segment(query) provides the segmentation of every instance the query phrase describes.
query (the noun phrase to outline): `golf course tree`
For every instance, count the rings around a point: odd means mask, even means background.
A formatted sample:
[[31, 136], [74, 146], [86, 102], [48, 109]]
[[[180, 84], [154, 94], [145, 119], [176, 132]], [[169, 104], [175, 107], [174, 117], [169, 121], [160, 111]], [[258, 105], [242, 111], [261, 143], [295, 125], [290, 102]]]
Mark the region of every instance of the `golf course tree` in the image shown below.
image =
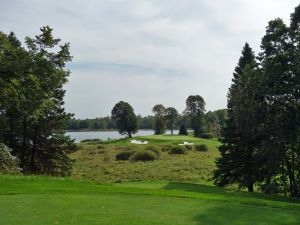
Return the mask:
[[194, 135], [195, 137], [199, 137], [202, 132], [203, 134], [204, 129], [205, 109], [205, 102], [203, 98], [201, 96], [197, 95], [192, 95], [188, 97], [186, 101], [186, 108], [184, 112], [184, 114], [188, 116], [190, 120], [190, 124], [192, 128], [194, 131]]
[[215, 181], [219, 186], [223, 186], [231, 184], [237, 184], [241, 187], [245, 187], [252, 193], [254, 184], [258, 176], [256, 173], [259, 171], [256, 167], [258, 162], [256, 159], [257, 151], [256, 153], [257, 146], [258, 132], [257, 128], [259, 123], [257, 116], [259, 112], [259, 102], [262, 99], [259, 95], [259, 80], [260, 71], [255, 60], [255, 56], [250, 46], [246, 43], [242, 51], [242, 55], [239, 60], [238, 65], [235, 69], [233, 76], [233, 82], [229, 90], [228, 99], [228, 114], [227, 125], [223, 131], [222, 144], [220, 148], [221, 156], [217, 161], [217, 169], [215, 172]]
[[169, 107], [165, 109], [165, 116], [167, 124], [167, 128], [171, 131], [171, 135], [173, 135], [173, 132], [176, 121], [177, 120], [179, 115], [178, 116], [178, 112], [175, 108], [171, 107]]
[[205, 125], [207, 133], [208, 134], [212, 135], [214, 137], [219, 137], [220, 135], [220, 128], [221, 126], [219, 120], [217, 116], [214, 112], [213, 112], [210, 111], [205, 114]]
[[295, 197], [300, 197], [300, 146], [299, 142], [300, 132], [300, 65], [299, 61], [300, 57], [300, 7], [299, 5], [291, 16], [291, 22], [289, 27], [281, 19], [277, 19], [270, 21], [265, 34], [262, 40], [261, 64], [265, 71], [264, 80], [266, 87], [266, 96], [267, 108], [269, 117], [265, 122], [265, 141], [263, 147], [267, 171], [264, 185], [265, 191], [270, 192], [274, 186], [279, 190], [283, 190], [283, 192]]
[[157, 135], [164, 134], [166, 130], [166, 125], [165, 112], [166, 108], [161, 104], [158, 104], [154, 106], [152, 110], [155, 115], [154, 118], [154, 131], [155, 135]]
[[133, 136], [131, 135], [137, 132], [138, 125], [137, 122], [137, 117], [134, 112], [133, 108], [127, 102], [121, 101], [120, 102], [116, 104], [112, 110], [111, 114], [112, 118], [116, 123], [120, 134], [122, 135], [126, 135], [130, 138]]
[[180, 126], [179, 131], [179, 135], [188, 135], [187, 129], [184, 123]]
[[33, 38], [27, 37], [25, 41], [26, 47], [23, 47], [20, 42], [12, 32], [8, 36], [0, 31], [0, 141], [12, 149], [12, 154], [19, 158], [20, 167], [24, 173], [38, 173], [63, 176], [70, 174], [71, 162], [67, 154], [75, 149], [74, 144], [68, 137], [64, 136], [65, 123], [72, 115], [65, 112], [63, 99], [65, 92], [63, 88], [70, 73], [65, 67], [65, 63], [71, 61], [68, 43], [60, 43], [60, 39], [54, 38], [50, 27], [46, 26], [41, 28], [41, 33]]
[[229, 184], [238, 184], [243, 187], [247, 187], [252, 192], [254, 183], [266, 193], [280, 193], [294, 197], [300, 197], [300, 146], [299, 142], [300, 130], [300, 60], [300, 5], [291, 16], [291, 22], [289, 27], [280, 19], [271, 20], [266, 29], [266, 33], [262, 40], [258, 66], [255, 61], [255, 57], [250, 48], [246, 45], [234, 75], [233, 83], [229, 90], [228, 101], [228, 115], [227, 124], [223, 132], [222, 144], [220, 148], [221, 156], [217, 161], [217, 169], [214, 175], [215, 183], [221, 186]]

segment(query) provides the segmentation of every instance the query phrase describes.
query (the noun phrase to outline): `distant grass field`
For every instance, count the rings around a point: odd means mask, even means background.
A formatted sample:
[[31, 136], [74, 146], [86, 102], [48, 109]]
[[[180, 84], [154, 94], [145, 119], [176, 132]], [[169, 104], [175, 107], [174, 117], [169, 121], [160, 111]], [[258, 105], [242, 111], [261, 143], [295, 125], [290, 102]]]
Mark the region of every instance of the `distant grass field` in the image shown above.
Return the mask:
[[[71, 154], [71, 158], [75, 160], [73, 168], [72, 177], [78, 179], [86, 179], [101, 182], [108, 182], [132, 180], [156, 180], [179, 181], [187, 181], [197, 183], [203, 183], [210, 184], [212, 173], [215, 168], [215, 161], [219, 154], [217, 148], [220, 144], [217, 140], [213, 139], [209, 140], [197, 138], [191, 136], [165, 135], [155, 135], [151, 136], [137, 137], [132, 139], [148, 141], [148, 145], [139, 145], [131, 144], [129, 139], [114, 140], [102, 142], [100, 141], [88, 142], [79, 144], [79, 151]], [[209, 147], [207, 152], [188, 151], [186, 155], [171, 155], [166, 152], [161, 152], [160, 159], [150, 162], [141, 162], [119, 161], [115, 159], [116, 154], [130, 148], [144, 149], [150, 146], [154, 146], [160, 149], [167, 145], [176, 146], [184, 141], [188, 141], [197, 144], [205, 144]]]
[[61, 178], [37, 177], [9, 176], [0, 175], [0, 225], [36, 225], [69, 224], [80, 225], [85, 224], [92, 225], [96, 224], [105, 225], [175, 225], [296, 225], [300, 225], [300, 201], [280, 197], [231, 191], [226, 189], [203, 185], [157, 181], [141, 181], [105, 184], [98, 184]]

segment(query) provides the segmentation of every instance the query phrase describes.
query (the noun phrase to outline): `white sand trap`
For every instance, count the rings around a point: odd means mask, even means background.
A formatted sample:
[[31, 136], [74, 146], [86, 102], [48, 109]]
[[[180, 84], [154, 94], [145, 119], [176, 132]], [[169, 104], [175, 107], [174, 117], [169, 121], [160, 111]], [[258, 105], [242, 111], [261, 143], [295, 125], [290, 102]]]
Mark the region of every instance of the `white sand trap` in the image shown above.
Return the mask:
[[185, 141], [184, 140], [182, 144], [178, 144], [181, 145], [194, 145], [194, 143], [189, 142]]
[[134, 140], [129, 141], [133, 144], [142, 144], [140, 145], [148, 144], [148, 141], [144, 141]]

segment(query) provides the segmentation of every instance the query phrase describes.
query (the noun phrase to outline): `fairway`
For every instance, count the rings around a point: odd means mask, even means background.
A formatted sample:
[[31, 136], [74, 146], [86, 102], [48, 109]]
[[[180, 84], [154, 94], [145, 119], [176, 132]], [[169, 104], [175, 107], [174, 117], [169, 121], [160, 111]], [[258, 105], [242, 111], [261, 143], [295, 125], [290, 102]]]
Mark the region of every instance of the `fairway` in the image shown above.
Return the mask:
[[300, 203], [289, 199], [256, 194], [237, 192], [219, 188], [201, 185], [160, 182], [130, 182], [98, 185], [93, 183], [76, 181], [60, 178], [9, 176], [1, 176], [0, 177], [0, 189], [1, 193], [0, 200], [0, 225], [19, 225], [78, 224], [129, 225], [137, 225], [141, 224], [154, 225], [160, 224], [165, 225], [252, 225], [299, 225], [300, 217]]

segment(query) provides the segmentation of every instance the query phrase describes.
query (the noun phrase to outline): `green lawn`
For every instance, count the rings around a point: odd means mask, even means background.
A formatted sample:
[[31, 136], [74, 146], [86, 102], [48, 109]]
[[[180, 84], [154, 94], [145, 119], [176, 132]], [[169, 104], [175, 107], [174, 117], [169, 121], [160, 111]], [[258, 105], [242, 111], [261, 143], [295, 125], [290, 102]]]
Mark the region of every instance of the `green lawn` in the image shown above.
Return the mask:
[[251, 194], [208, 186], [184, 183], [177, 183], [158, 181], [144, 181], [104, 184], [97, 184], [60, 178], [34, 177], [10, 176], [0, 175], [0, 225], [21, 225], [75, 224], [132, 225], [156, 225], [160, 224], [171, 225], [177, 224], [188, 225], [300, 225], [300, 202], [282, 197], [268, 196], [260, 194]]
[[[71, 154], [71, 158], [75, 160], [73, 168], [72, 177], [76, 179], [86, 179], [98, 182], [110, 182], [132, 180], [138, 179], [143, 180], [159, 180], [178, 181], [211, 184], [211, 178], [215, 165], [215, 161], [219, 154], [217, 147], [221, 144], [214, 139], [208, 140], [197, 138], [190, 136], [153, 135], [153, 136], [136, 137], [132, 139], [148, 141], [148, 145], [135, 145], [130, 143], [130, 139], [113, 140], [102, 142], [89, 142], [79, 144], [79, 151]], [[119, 161], [115, 159], [116, 154], [129, 148], [134, 147], [141, 149], [151, 146], [155, 146], [160, 149], [167, 145], [178, 145], [184, 141], [188, 141], [197, 144], [205, 144], [209, 147], [207, 152], [188, 151], [186, 155], [170, 155], [166, 152], [161, 152], [160, 158], [152, 162], [141, 162]]]

